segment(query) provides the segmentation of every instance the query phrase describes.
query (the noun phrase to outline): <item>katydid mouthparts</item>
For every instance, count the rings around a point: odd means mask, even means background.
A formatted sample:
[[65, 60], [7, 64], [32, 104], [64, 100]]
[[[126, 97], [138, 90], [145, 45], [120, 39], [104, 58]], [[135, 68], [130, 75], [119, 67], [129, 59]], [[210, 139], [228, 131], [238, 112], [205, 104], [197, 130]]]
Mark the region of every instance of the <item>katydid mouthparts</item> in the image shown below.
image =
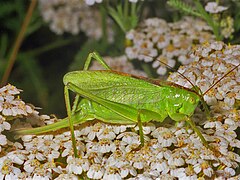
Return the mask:
[[[36, 128], [15, 130], [16, 135], [39, 134], [57, 130], [66, 127], [70, 127], [73, 146], [75, 156], [78, 157], [74, 133], [74, 126], [82, 123], [96, 119], [107, 123], [122, 124], [138, 124], [141, 146], [144, 144], [144, 138], [142, 124], [151, 121], [163, 122], [168, 116], [175, 121], [187, 121], [191, 127], [197, 134], [205, 146], [208, 147], [208, 144], [200, 131], [191, 119], [191, 117], [199, 103], [203, 99], [198, 92], [173, 83], [136, 76], [111, 70], [98, 53], [94, 52], [89, 54], [84, 67], [84, 70], [70, 72], [65, 75], [63, 80], [65, 87], [65, 91], [64, 91], [68, 117], [56, 123]], [[106, 68], [106, 70], [88, 70], [90, 63], [93, 58]], [[69, 90], [73, 91], [77, 95], [73, 104], [73, 108], [70, 107]]]

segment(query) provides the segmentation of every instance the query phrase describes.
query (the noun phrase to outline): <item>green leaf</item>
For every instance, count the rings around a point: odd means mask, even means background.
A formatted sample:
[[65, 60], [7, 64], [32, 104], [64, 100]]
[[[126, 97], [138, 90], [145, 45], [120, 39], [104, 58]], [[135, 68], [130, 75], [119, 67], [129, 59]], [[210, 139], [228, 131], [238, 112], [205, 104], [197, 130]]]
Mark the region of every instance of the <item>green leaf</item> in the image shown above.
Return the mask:
[[121, 28], [123, 32], [127, 32], [126, 31], [123, 20], [122, 19], [120, 15], [119, 13], [118, 15], [118, 11], [117, 11], [111, 7], [109, 7], [109, 13], [116, 22], [120, 27]]
[[167, 4], [175, 8], [188, 14], [196, 16], [201, 17], [201, 14], [194, 9], [195, 8], [191, 6], [186, 3], [182, 2], [184, 1], [178, 0], [168, 0]]
[[137, 5], [137, 3], [130, 3], [126, 1], [124, 4], [121, 3], [117, 5], [116, 9], [112, 8], [113, 7], [108, 7], [108, 11], [110, 15], [116, 22], [119, 25], [123, 32], [125, 32], [125, 33], [131, 29], [135, 28], [137, 26], [138, 20], [138, 14], [140, 6], [141, 5]]

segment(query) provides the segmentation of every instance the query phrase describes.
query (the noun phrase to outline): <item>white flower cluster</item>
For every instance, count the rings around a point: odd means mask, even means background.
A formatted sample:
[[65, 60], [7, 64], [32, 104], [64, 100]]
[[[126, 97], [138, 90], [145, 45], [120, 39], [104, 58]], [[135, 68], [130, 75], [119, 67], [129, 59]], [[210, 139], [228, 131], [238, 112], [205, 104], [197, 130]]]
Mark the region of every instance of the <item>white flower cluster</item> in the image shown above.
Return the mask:
[[[85, 2], [77, 0], [39, 0], [39, 4], [41, 13], [44, 21], [50, 24], [50, 29], [57, 34], [61, 35], [65, 32], [71, 33], [75, 35], [82, 31], [89, 37], [95, 39], [100, 39], [102, 36], [102, 30], [101, 17], [100, 13], [97, 9], [93, 7], [89, 7]], [[109, 41], [113, 41], [113, 32], [111, 28], [111, 23], [110, 19], [106, 19], [108, 24], [107, 27]]]
[[166, 74], [167, 70], [166, 66], [160, 63], [159, 60], [168, 65], [174, 67], [177, 61], [185, 65], [189, 63], [194, 60], [188, 57], [188, 53], [192, 46], [208, 41], [213, 41], [214, 37], [211, 32], [210, 27], [204, 22], [200, 20], [189, 17], [185, 17], [185, 18], [177, 22], [171, 23], [167, 23], [165, 20], [157, 18], [151, 18], [146, 20], [136, 29], [132, 30], [127, 33], [126, 38], [130, 41], [130, 45], [125, 49], [126, 54], [129, 59], [136, 59], [143, 60], [146, 62], [152, 62], [153, 60], [152, 66], [157, 69], [157, 73], [161, 75]]
[[0, 111], [1, 115], [6, 117], [9, 116], [20, 116], [22, 115], [27, 116], [27, 115], [32, 113], [33, 111], [33, 109], [28, 105], [27, 105], [21, 100], [17, 97], [15, 97], [16, 95], [20, 93], [20, 91], [15, 87], [9, 84], [1, 88], [0, 89]]
[[10, 130], [11, 126], [10, 123], [7, 122], [7, 120], [12, 120], [12, 119], [21, 117], [26, 116], [32, 113], [33, 113], [34, 110], [30, 106], [25, 104], [19, 97], [15, 97], [20, 93], [20, 90], [13, 86], [9, 84], [1, 88], [0, 89], [0, 152], [2, 151], [2, 147], [6, 145], [7, 145], [7, 139], [5, 135], [1, 133], [5, 130]]
[[[25, 179], [29, 178], [60, 179], [76, 179], [86, 177], [92, 179], [129, 179], [133, 180], [142, 179], [178, 179], [182, 180], [189, 179], [227, 179], [234, 180], [239, 178], [235, 171], [240, 161], [240, 156], [234, 152], [234, 148], [240, 148], [240, 142], [237, 138], [236, 130], [240, 125], [239, 121], [240, 111], [235, 104], [240, 100], [240, 66], [222, 80], [213, 88], [207, 92], [204, 98], [210, 107], [212, 117], [207, 119], [204, 114], [198, 108], [192, 119], [202, 127], [198, 126], [211, 148], [205, 147], [199, 138], [192, 129], [186, 126], [185, 122], [179, 122], [175, 125], [158, 126], [152, 123], [145, 124], [143, 128], [145, 139], [145, 143], [143, 147], [139, 148], [140, 142], [139, 136], [137, 133], [138, 128], [133, 125], [112, 125], [99, 122], [90, 122], [77, 126], [75, 130], [79, 158], [74, 158], [71, 139], [70, 132], [65, 132], [55, 135], [27, 136], [23, 136], [23, 145], [15, 143], [15, 150], [0, 158], [0, 178]], [[195, 61], [186, 66], [180, 68], [180, 71], [204, 92], [215, 82], [231, 69], [240, 63], [240, 46], [228, 46], [220, 42], [217, 42], [198, 47], [192, 52], [191, 56]], [[173, 73], [168, 79], [183, 86], [190, 87], [187, 80], [182, 78], [178, 73]]]
[[[143, 71], [135, 69], [132, 63], [130, 63], [125, 55], [121, 55], [123, 56], [113, 57], [103, 57], [104, 61], [109, 65], [111, 69], [116, 71], [123, 72], [131, 74], [140, 76], [144, 76], [147, 77], [147, 74]], [[100, 62], [94, 61], [91, 66], [90, 69], [91, 70], [106, 70], [103, 66], [98, 63]]]
[[[240, 100], [240, 88], [239, 84], [240, 82], [239, 71], [239, 67], [233, 72], [229, 75], [216, 84], [212, 89], [208, 90], [212, 84], [213, 84], [232, 68], [240, 63], [240, 45], [227, 45], [221, 42], [214, 42], [210, 44], [207, 43], [194, 49], [190, 56], [196, 60], [187, 67], [180, 67], [179, 71], [189, 78], [191, 82], [199, 87], [203, 92], [208, 91], [204, 97], [204, 98], [208, 105], [211, 105], [211, 107], [218, 106], [220, 107], [214, 107], [219, 110], [218, 108], [228, 110], [233, 108], [237, 100]], [[176, 74], [172, 74], [168, 79], [172, 81], [183, 86], [192, 87], [189, 83], [181, 78]]]

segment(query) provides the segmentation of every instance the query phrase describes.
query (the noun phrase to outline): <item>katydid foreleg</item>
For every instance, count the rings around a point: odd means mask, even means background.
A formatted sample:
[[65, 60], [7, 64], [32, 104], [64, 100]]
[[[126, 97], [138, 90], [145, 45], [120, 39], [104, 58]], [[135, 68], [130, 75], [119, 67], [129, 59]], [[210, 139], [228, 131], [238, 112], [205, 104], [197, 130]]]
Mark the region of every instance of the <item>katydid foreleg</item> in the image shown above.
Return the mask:
[[138, 111], [137, 122], [138, 120], [139, 133], [141, 145], [142, 147], [144, 144], [144, 137], [142, 124], [141, 117], [141, 110]]
[[195, 133], [197, 133], [198, 136], [204, 145], [205, 147], [210, 148], [207, 141], [206, 140], [203, 136], [199, 129], [197, 127], [192, 119], [186, 116], [185, 120], [191, 127], [193, 129]]
[[[70, 103], [69, 92], [67, 86], [65, 86], [64, 89], [64, 94], [66, 106], [68, 118], [69, 126], [71, 134], [72, 146], [73, 146], [74, 154], [75, 157], [79, 157], [78, 156], [76, 145], [76, 141], [74, 132], [74, 128], [73, 123], [72, 116], [74, 112], [75, 111], [71, 111], [71, 107]], [[76, 98], [75, 101], [77, 100]]]

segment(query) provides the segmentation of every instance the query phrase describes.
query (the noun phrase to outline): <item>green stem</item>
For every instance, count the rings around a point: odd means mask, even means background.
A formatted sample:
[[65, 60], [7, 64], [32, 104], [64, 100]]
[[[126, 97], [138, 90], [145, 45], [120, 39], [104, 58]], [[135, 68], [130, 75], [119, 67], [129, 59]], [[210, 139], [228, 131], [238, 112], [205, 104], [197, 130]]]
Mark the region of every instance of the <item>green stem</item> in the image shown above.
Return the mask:
[[19, 50], [25, 35], [27, 28], [29, 24], [34, 10], [37, 2], [37, 0], [31, 0], [31, 2], [29, 6], [24, 20], [19, 33], [13, 47], [13, 49], [10, 55], [7, 66], [2, 79], [0, 87], [6, 84], [10, 75], [12, 69], [14, 64]]

